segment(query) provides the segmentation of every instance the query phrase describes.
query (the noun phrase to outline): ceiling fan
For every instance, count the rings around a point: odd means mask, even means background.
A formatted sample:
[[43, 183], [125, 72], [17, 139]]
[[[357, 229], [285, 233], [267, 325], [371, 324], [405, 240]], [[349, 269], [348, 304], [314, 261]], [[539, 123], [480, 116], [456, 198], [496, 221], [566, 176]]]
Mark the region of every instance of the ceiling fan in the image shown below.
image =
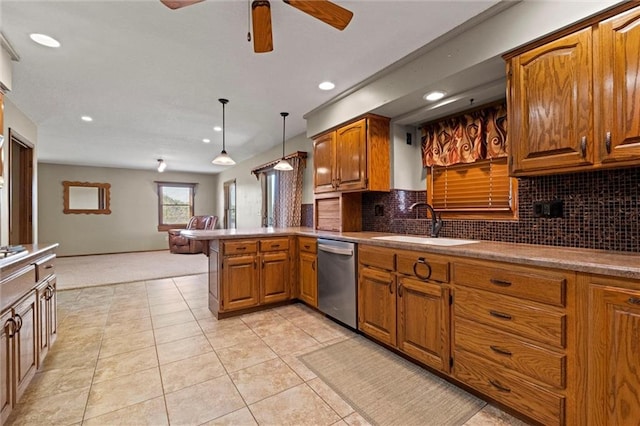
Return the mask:
[[[339, 30], [343, 30], [349, 23], [353, 16], [352, 12], [328, 0], [282, 0], [287, 4], [305, 13], [330, 25]], [[273, 45], [270, 6], [269, 0], [253, 0], [251, 4], [253, 28], [254, 51], [257, 53], [263, 53], [273, 51]], [[205, 0], [159, 0], [165, 5], [171, 9], [177, 9], [204, 1]]]

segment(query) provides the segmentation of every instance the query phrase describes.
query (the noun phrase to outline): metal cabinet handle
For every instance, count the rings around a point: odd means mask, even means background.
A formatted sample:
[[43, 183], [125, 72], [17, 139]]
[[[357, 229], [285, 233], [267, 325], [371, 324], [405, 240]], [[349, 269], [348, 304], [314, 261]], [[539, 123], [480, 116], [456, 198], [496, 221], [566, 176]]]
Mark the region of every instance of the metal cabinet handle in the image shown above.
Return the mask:
[[490, 349], [493, 351], [499, 354], [507, 356], [512, 356], [512, 352], [498, 347], [491, 344]]
[[490, 278], [490, 283], [491, 283], [497, 286], [504, 287], [508, 287], [512, 285], [512, 283], [511, 282], [492, 278], [491, 280]]
[[640, 298], [634, 297], [630, 297], [627, 302], [631, 304], [640, 305]]
[[499, 312], [492, 310], [490, 310], [489, 313], [492, 316], [501, 319], [507, 320], [511, 320], [513, 316]]
[[397, 293], [399, 297], [402, 297], [403, 293], [403, 287], [402, 283], [398, 283], [398, 293]]
[[52, 285], [50, 285], [48, 286], [49, 292], [49, 298], [48, 300], [52, 299], [55, 293], [55, 290]]
[[393, 280], [389, 281], [388, 285], [390, 294], [393, 294]]
[[316, 271], [314, 270], [316, 270], [316, 266], [314, 265], [316, 265], [316, 261], [315, 260], [313, 261], [311, 267], [312, 265], [312, 270]]
[[581, 153], [582, 157], [586, 157], [587, 142], [587, 138], [586, 136], [582, 136], [581, 138], [580, 145]]
[[611, 132], [606, 132], [605, 137], [605, 145], [607, 153], [608, 154], [612, 153], [611, 152]]
[[[414, 263], [413, 268], [414, 275], [418, 278], [422, 280], [427, 280], [431, 277], [432, 270], [430, 266], [425, 260], [425, 258], [421, 257]], [[420, 264], [424, 265], [427, 267], [428, 271], [427, 275], [425, 276], [420, 275], [417, 271], [417, 266]]]
[[305, 250], [306, 249], [310, 249], [310, 245], [304, 245]]
[[44, 269], [52, 269], [53, 267], [53, 265], [49, 264], [50, 265], [46, 265]]
[[490, 378], [489, 383], [502, 392], [507, 392], [507, 393], [511, 392], [511, 389], [506, 387], [502, 385], [498, 382], [491, 379]]
[[17, 330], [16, 329], [16, 323], [14, 319], [12, 318], [8, 318], [4, 325], [4, 329], [5, 329], [9, 338], [10, 338], [14, 337]]
[[23, 323], [22, 317], [18, 314], [16, 314], [15, 317], [17, 319], [16, 324], [17, 322], [17, 326], [15, 331], [16, 333], [20, 331], [22, 327]]
[[272, 244], [272, 247], [275, 248], [280, 247], [280, 244]]

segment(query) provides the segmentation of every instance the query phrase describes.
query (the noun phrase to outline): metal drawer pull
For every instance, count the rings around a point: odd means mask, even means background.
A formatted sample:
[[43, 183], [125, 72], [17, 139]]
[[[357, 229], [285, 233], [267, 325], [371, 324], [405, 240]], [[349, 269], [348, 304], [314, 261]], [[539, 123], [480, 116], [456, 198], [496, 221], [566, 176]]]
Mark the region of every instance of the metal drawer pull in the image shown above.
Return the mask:
[[[425, 258], [421, 257], [419, 257], [417, 262], [414, 263], [413, 268], [414, 275], [418, 278], [422, 280], [427, 280], [431, 277], [432, 270], [429, 264], [425, 262]], [[420, 264], [427, 266], [428, 272], [426, 276], [420, 275], [417, 271], [417, 266]]]
[[315, 259], [312, 263], [311, 267], [313, 268], [311, 269], [315, 271], [316, 269], [315, 263], [316, 265]]
[[390, 294], [393, 294], [393, 280], [389, 281], [388, 285]]
[[580, 145], [581, 153], [582, 157], [586, 157], [587, 141], [587, 137], [582, 135]]
[[279, 245], [281, 244], [272, 244], [272, 247], [276, 248], [281, 246]]
[[490, 345], [490, 349], [495, 352], [502, 355], [511, 356], [512, 354], [513, 353], [507, 350], [503, 349], [493, 345]]
[[304, 245], [305, 250], [306, 249], [310, 249], [310, 245]]
[[611, 152], [611, 144], [612, 140], [611, 136], [611, 132], [606, 132], [605, 139], [605, 145], [607, 153], [608, 154], [612, 153]]
[[498, 318], [507, 320], [511, 320], [513, 316], [496, 311], [490, 310], [489, 313], [492, 316]]
[[504, 287], [508, 287], [512, 285], [512, 283], [511, 282], [492, 278], [490, 281], [493, 284], [497, 286]]
[[9, 338], [11, 338], [15, 336], [16, 328], [16, 323], [14, 319], [12, 318], [7, 319], [7, 320], [4, 325], [4, 329], [7, 330], [7, 334]]
[[399, 297], [402, 297], [403, 291], [402, 292], [403, 288], [403, 287], [402, 283], [399, 283], [398, 286], [398, 293], [397, 293]]
[[237, 247], [236, 250], [246, 250], [246, 246], [239, 246], [241, 247]]
[[53, 265], [49, 265], [45, 266], [45, 269], [52, 269], [53, 267]]
[[632, 297], [631, 296], [628, 300], [628, 303], [639, 305], [640, 305], [640, 298]]
[[507, 393], [511, 392], [511, 389], [503, 386], [498, 382], [491, 379], [490, 378], [489, 383], [502, 392], [507, 392]]

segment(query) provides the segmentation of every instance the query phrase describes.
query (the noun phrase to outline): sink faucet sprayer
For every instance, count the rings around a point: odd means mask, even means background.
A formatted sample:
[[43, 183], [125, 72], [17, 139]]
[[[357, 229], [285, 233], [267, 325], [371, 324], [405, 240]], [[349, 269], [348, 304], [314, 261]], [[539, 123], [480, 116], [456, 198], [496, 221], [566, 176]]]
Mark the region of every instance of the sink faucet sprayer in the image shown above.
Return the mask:
[[409, 210], [413, 210], [415, 207], [422, 206], [427, 207], [431, 214], [431, 237], [437, 237], [443, 225], [443, 221], [441, 215], [437, 215], [435, 211], [431, 205], [427, 203], [423, 202], [417, 202], [409, 206]]

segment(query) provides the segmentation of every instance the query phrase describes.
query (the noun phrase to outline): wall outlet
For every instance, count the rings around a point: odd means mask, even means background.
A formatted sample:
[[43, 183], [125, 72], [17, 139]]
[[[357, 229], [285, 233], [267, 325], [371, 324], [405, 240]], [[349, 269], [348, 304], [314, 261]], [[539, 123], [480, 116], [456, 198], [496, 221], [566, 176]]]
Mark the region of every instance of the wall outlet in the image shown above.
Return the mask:
[[384, 214], [384, 205], [380, 204], [376, 204], [374, 207], [374, 216], [383, 216]]
[[555, 218], [559, 218], [563, 217], [564, 200], [554, 200], [552, 201], [537, 201], [533, 203], [533, 217]]

